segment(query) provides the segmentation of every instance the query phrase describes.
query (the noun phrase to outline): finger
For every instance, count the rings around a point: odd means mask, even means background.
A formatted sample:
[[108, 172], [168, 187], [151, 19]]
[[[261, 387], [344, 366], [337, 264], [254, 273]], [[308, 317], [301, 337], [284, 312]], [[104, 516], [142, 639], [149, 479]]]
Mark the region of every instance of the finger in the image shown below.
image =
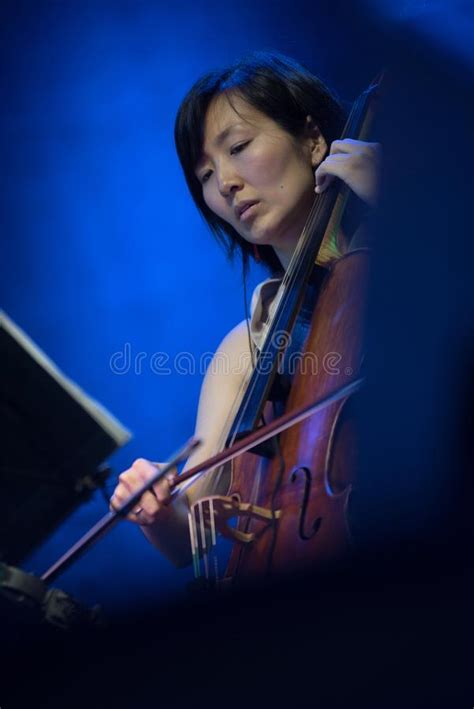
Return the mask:
[[[166, 475], [166, 477], [174, 482], [178, 476], [178, 468], [174, 465]], [[165, 468], [165, 463], [153, 462], [153, 464], [156, 468], [161, 469]]]
[[[128, 501], [131, 495], [135, 493], [155, 475], [161, 464], [155, 464], [145, 459], [136, 459], [130, 468], [119, 475], [119, 482], [110, 500], [110, 509], [115, 511]], [[174, 468], [162, 481], [141, 496], [140, 500], [135, 509], [127, 515], [127, 519], [140, 524], [151, 524], [161, 507], [169, 503], [170, 499], [170, 488], [178, 469]]]
[[347, 160], [347, 155], [335, 155], [327, 158], [321, 163], [315, 172], [315, 192], [320, 193], [324, 191], [331, 183], [335, 177], [344, 177]]
[[159, 509], [159, 507], [154, 496], [149, 493], [145, 493], [135, 505], [133, 509], [126, 515], [126, 519], [142, 526], [154, 523], [156, 514]]
[[364, 152], [372, 149], [373, 146], [378, 144], [352, 139], [346, 138], [348, 139], [336, 140], [331, 143], [329, 155], [342, 154], [351, 154], [355, 152]]
[[[154, 515], [158, 510], [160, 505], [156, 496], [150, 491], [145, 491], [136, 504], [136, 508], [140, 507], [145, 510], [148, 515]], [[124, 494], [117, 493], [119, 494], [114, 495], [113, 502], [115, 506], [119, 507], [119, 506], [127, 503], [133, 493], [129, 494], [127, 492]]]
[[[123, 472], [119, 477], [119, 482], [110, 500], [111, 507], [116, 509], [126, 502], [130, 497], [132, 495], [147, 482], [147, 477], [130, 469]], [[146, 495], [149, 503], [151, 500], [156, 502], [156, 498], [153, 492], [151, 490], [150, 492], [146, 492], [142, 498]], [[155, 510], [151, 509], [152, 513]]]
[[113, 510], [117, 508], [137, 489], [133, 485], [128, 477], [130, 471], [126, 471], [119, 476], [119, 482], [114, 491], [110, 499], [110, 505]]
[[152, 517], [158, 512], [161, 506], [160, 502], [155, 495], [150, 491], [146, 491], [142, 496], [139, 501], [138, 506], [141, 507], [144, 512], [147, 516]]
[[128, 498], [130, 494], [127, 488], [123, 484], [119, 484], [116, 488], [111, 497], [109, 501], [109, 508], [115, 512]]
[[318, 194], [320, 194], [326, 190], [334, 179], [331, 175], [326, 175], [322, 177], [321, 177], [317, 183], [314, 191]]
[[133, 510], [128, 518], [143, 526], [153, 524], [156, 519], [156, 515], [170, 502], [169, 487], [169, 483], [165, 479], [165, 486], [161, 482], [156, 486], [160, 488], [158, 496], [154, 490], [146, 491], [141, 497], [137, 507]]
[[134, 463], [131, 468], [126, 471], [119, 476], [120, 483], [123, 484], [130, 494], [136, 491], [150, 480], [157, 472], [157, 466], [144, 459], [137, 459]]
[[330, 148], [329, 155], [341, 154], [350, 154], [357, 150], [360, 150], [361, 146], [363, 142], [351, 139], [344, 139], [342, 140], [336, 140], [332, 142]]
[[137, 510], [127, 515], [126, 519], [140, 526], [146, 526], [151, 523], [148, 519], [145, 512], [144, 512], [143, 508], [137, 508]]
[[140, 526], [147, 526], [153, 524], [154, 518], [148, 515], [143, 508], [139, 507], [125, 517], [127, 520], [139, 525]]
[[166, 505], [170, 503], [171, 497], [171, 479], [166, 476], [165, 478], [152, 487], [157, 500], [159, 504]]
[[[124, 486], [120, 486], [113, 494], [109, 502], [109, 508], [113, 511], [118, 511], [130, 498], [130, 494], [127, 489], [124, 488]], [[140, 505], [137, 503], [137, 507]]]
[[323, 178], [327, 176], [340, 177], [344, 170], [350, 166], [350, 158], [345, 154], [336, 154], [326, 158], [318, 167], [315, 172], [316, 183], [318, 184], [323, 181]]
[[[168, 480], [168, 487], [170, 488], [169, 492], [171, 492], [171, 488], [175, 486], [178, 480], [178, 470], [175, 465], [165, 476], [165, 477], [152, 487], [156, 493], [157, 486], [161, 484], [164, 480]], [[164, 467], [165, 463], [160, 463], [154, 462], [153, 465], [160, 469]]]
[[[154, 495], [150, 492], [145, 492], [132, 510], [126, 515], [126, 519], [141, 524], [151, 524], [155, 517], [161, 506]], [[122, 496], [120, 495], [115, 495], [111, 501], [111, 508], [116, 511], [118, 509], [130, 499], [129, 495]]]

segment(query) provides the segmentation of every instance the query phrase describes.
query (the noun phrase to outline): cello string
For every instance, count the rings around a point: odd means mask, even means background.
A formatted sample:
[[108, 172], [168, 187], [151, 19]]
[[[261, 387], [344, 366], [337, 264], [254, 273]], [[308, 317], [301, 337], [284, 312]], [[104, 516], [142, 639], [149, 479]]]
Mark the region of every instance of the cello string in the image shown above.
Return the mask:
[[192, 522], [193, 532], [195, 544], [197, 564], [197, 574], [196, 578], [199, 578], [201, 575], [201, 564], [200, 560], [199, 539], [197, 531], [196, 512], [196, 508], [194, 504], [192, 507]]
[[201, 499], [198, 503], [199, 523], [200, 531], [201, 535], [202, 555], [204, 562], [205, 577], [207, 581], [209, 578], [209, 566], [208, 562], [207, 541], [207, 536], [205, 531], [204, 522], [203, 509], [202, 504], [203, 504]]
[[199, 574], [198, 559], [197, 560], [196, 547], [193, 528], [192, 519], [192, 515], [191, 510], [188, 513], [188, 525], [189, 529], [193, 563], [193, 569], [195, 578], [198, 578]]
[[214, 509], [213, 500], [211, 496], [208, 501], [210, 522], [211, 540], [212, 552], [213, 556], [214, 574], [214, 579], [216, 583], [219, 581], [218, 556], [217, 558], [217, 542], [215, 524]]

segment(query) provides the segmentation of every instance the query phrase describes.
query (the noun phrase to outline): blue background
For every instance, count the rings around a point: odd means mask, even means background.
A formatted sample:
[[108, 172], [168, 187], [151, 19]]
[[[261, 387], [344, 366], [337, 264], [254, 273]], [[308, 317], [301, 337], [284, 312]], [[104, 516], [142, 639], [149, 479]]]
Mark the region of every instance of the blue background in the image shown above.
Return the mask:
[[[464, 4], [372, 2], [353, 19], [346, 17], [343, 3], [314, 3], [311, 11], [302, 4], [244, 0], [236, 4], [180, 2], [67, 2], [19, 3], [3, 11], [2, 150], [2, 307], [71, 378], [114, 413], [134, 434], [132, 441], [110, 459], [115, 476], [139, 456], [162, 461], [192, 433], [202, 373], [159, 375], [149, 367], [153, 352], [166, 352], [172, 360], [181, 351], [196, 357], [215, 350], [223, 336], [244, 316], [241, 268], [227, 263], [190, 200], [174, 150], [173, 129], [175, 113], [185, 92], [202, 73], [231, 62], [248, 49], [274, 49], [295, 57], [336, 88], [343, 99], [352, 100], [381, 68], [377, 36], [365, 43], [366, 23], [385, 15], [390, 21], [409, 20], [439, 41], [440, 17], [454, 20], [442, 41], [468, 44], [456, 21]], [[148, 544], [137, 527], [123, 522], [55, 583], [87, 604], [100, 603], [108, 612], [181, 595], [192, 570], [177, 570]], [[40, 574], [107, 511], [105, 500], [98, 492], [92, 501], [76, 511], [22, 567]], [[132, 362], [119, 374], [110, 367], [111, 357], [128, 347]], [[249, 276], [249, 290], [266, 275], [255, 268]], [[139, 371], [134, 368], [136, 354], [143, 353]], [[115, 486], [115, 477], [107, 482], [110, 493]], [[431, 23], [430, 11], [439, 19]]]

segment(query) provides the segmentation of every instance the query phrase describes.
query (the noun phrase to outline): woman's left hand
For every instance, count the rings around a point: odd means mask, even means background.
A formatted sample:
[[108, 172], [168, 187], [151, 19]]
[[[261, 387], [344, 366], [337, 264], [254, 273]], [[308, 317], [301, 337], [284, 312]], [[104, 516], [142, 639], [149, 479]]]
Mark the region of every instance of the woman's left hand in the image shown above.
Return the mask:
[[331, 183], [336, 176], [347, 184], [358, 197], [372, 206], [377, 202], [381, 155], [381, 147], [379, 143], [372, 143], [348, 139], [334, 141], [331, 145], [330, 153], [321, 163], [315, 171], [316, 186], [314, 191], [320, 195]]

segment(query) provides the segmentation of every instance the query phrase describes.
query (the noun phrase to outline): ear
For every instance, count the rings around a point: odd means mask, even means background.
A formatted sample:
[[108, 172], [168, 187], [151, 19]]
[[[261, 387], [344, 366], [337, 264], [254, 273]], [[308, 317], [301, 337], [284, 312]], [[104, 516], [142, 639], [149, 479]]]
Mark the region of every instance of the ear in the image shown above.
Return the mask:
[[312, 117], [309, 114], [306, 118], [305, 132], [305, 136], [310, 153], [312, 167], [315, 168], [322, 162], [328, 150], [328, 146], [319, 128], [314, 121]]

